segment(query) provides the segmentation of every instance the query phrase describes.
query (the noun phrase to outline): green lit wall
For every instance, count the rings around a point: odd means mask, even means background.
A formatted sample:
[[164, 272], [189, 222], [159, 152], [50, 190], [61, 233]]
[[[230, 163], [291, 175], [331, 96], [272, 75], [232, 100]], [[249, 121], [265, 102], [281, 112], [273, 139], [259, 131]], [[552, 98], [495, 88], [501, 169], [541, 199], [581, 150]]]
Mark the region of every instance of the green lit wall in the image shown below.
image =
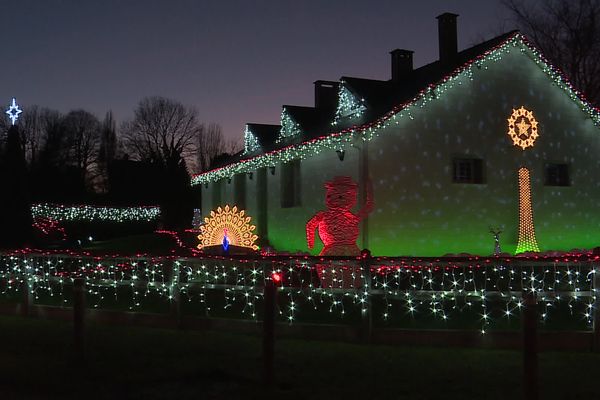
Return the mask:
[[[600, 245], [600, 181], [599, 177], [600, 131], [586, 114], [536, 66], [532, 60], [515, 48], [500, 61], [487, 63], [487, 68], [475, 69], [472, 79], [462, 77], [460, 83], [423, 108], [412, 107], [412, 118], [397, 118], [398, 124], [380, 131], [379, 136], [368, 143], [368, 161], [366, 166], [374, 186], [375, 209], [364, 228], [368, 243], [360, 242], [359, 247], [367, 245], [375, 255], [409, 255], [436, 256], [453, 253], [491, 254], [494, 247], [493, 235], [489, 233], [489, 227], [504, 227], [500, 237], [503, 251], [512, 253], [516, 249], [518, 225], [518, 167], [527, 166], [531, 172], [534, 217], [538, 242], [542, 251], [594, 247]], [[347, 146], [343, 162], [332, 149], [301, 161], [301, 207], [282, 208], [280, 198], [281, 165], [276, 166], [274, 176], [268, 171], [268, 234], [271, 245], [279, 251], [306, 252], [305, 223], [317, 211], [325, 208], [323, 183], [337, 175], [347, 175], [358, 181], [365, 166], [359, 162], [360, 144]], [[513, 145], [507, 134], [507, 120], [513, 109], [521, 106], [531, 109], [539, 123], [540, 136], [533, 147], [524, 151]], [[484, 184], [457, 184], [452, 182], [452, 159], [472, 157], [484, 160]], [[547, 162], [569, 164], [571, 187], [544, 186], [544, 167]], [[256, 206], [256, 180], [247, 179], [248, 211], [251, 216]], [[223, 204], [233, 201], [233, 184], [221, 183]], [[211, 188], [213, 184], [203, 189], [203, 212], [207, 214]], [[322, 246], [317, 238], [318, 247], [311, 252], [316, 255]]]
[[[540, 250], [565, 250], [594, 247], [600, 244], [600, 191], [598, 179], [600, 132], [586, 115], [525, 55], [516, 49], [497, 63], [489, 63], [489, 69], [476, 70], [472, 80], [465, 78], [441, 98], [413, 112], [413, 120], [405, 118], [393, 129], [383, 133], [369, 144], [370, 173], [374, 178], [377, 208], [370, 220], [370, 248], [375, 254], [396, 255], [441, 255], [449, 253], [491, 254], [494, 242], [488, 227], [504, 227], [501, 242], [503, 250], [512, 253], [516, 249], [518, 224], [518, 168], [523, 165], [531, 170], [534, 217]], [[539, 123], [540, 136], [533, 147], [524, 151], [513, 145], [507, 134], [507, 120], [513, 109], [521, 106], [532, 110]], [[484, 159], [485, 184], [452, 184], [452, 160], [456, 157], [473, 157]], [[547, 162], [569, 164], [572, 187], [544, 187], [544, 169]]]

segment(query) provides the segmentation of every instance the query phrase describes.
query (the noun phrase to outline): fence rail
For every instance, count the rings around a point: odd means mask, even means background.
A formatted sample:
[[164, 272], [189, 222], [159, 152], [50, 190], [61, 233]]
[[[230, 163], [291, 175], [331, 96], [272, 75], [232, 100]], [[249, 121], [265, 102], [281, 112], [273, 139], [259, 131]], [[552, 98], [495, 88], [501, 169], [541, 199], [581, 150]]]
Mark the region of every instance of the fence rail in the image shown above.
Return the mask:
[[36, 302], [58, 297], [60, 305], [72, 305], [75, 360], [79, 363], [85, 362], [84, 345], [86, 303], [101, 310], [110, 300], [123, 303], [125, 295], [132, 311], [144, 310], [143, 302], [152, 297], [169, 306], [169, 312], [180, 326], [185, 302], [204, 309], [207, 316], [217, 309], [238, 309], [241, 313], [238, 317], [262, 321], [264, 378], [267, 385], [273, 382], [276, 318], [294, 324], [298, 314], [315, 311], [326, 316], [320, 321], [330, 325], [353, 313], [359, 315], [362, 340], [370, 343], [374, 324], [406, 316], [414, 320], [432, 318], [442, 321], [468, 315], [476, 319], [482, 334], [493, 321], [521, 316], [525, 396], [529, 399], [538, 399], [538, 337], [537, 326], [554, 315], [584, 323], [591, 334], [591, 346], [594, 351], [600, 351], [600, 315], [597, 311], [600, 257], [591, 253], [522, 257], [373, 258], [367, 254], [358, 258], [291, 256], [178, 258], [174, 257], [96, 257], [88, 255], [19, 252], [0, 255], [0, 292], [6, 296], [20, 296], [22, 314], [28, 315]]
[[71, 288], [75, 279], [82, 278], [88, 303], [96, 309], [117, 301], [134, 311], [144, 309], [144, 302], [151, 298], [173, 307], [172, 303], [186, 302], [204, 309], [207, 315], [218, 309], [240, 308], [240, 318], [259, 319], [264, 288], [275, 272], [282, 275], [277, 290], [278, 319], [292, 323], [307, 310], [325, 315], [320, 321], [334, 323], [346, 315], [357, 313], [376, 322], [406, 315], [417, 319], [425, 317], [444, 321], [464, 314], [479, 315], [481, 332], [495, 319], [509, 318], [521, 312], [524, 293], [535, 293], [540, 305], [540, 317], [542, 321], [550, 320], [556, 309], [567, 307], [568, 313], [561, 319], [570, 318], [579, 323], [583, 320], [590, 331], [594, 326], [596, 303], [596, 269], [600, 262], [597, 256], [590, 253], [572, 254], [548, 257], [504, 257], [388, 258], [364, 256], [359, 258], [295, 256], [177, 258], [173, 257], [97, 257], [84, 254], [14, 253], [0, 255], [0, 292], [6, 295], [14, 294], [24, 286], [34, 302], [44, 298], [60, 298], [60, 304], [72, 304]]

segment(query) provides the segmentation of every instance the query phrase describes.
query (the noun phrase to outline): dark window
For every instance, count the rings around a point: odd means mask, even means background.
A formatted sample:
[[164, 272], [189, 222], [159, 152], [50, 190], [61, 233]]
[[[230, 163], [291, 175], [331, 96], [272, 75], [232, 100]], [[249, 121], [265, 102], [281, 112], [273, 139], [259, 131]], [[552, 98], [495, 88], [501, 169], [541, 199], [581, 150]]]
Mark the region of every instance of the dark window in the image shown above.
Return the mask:
[[300, 206], [300, 160], [294, 160], [282, 165], [281, 180], [281, 208], [287, 208]]
[[484, 182], [483, 165], [483, 160], [479, 159], [458, 158], [453, 160], [453, 183], [461, 183], [480, 184]]
[[545, 167], [545, 185], [550, 186], [570, 186], [569, 172], [568, 164], [558, 164], [548, 163]]
[[246, 209], [246, 173], [242, 173], [234, 176], [234, 204], [240, 209]]

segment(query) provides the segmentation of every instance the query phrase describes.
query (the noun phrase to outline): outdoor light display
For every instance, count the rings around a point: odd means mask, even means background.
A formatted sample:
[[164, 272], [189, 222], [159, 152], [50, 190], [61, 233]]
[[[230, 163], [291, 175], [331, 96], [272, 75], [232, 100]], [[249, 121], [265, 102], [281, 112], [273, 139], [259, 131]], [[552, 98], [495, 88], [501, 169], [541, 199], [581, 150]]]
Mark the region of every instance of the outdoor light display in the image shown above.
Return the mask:
[[59, 225], [61, 224], [57, 221], [49, 218], [39, 217], [39, 216], [33, 219], [32, 226], [43, 234], [48, 236], [49, 235], [57, 234], [62, 240], [66, 240], [67, 235], [64, 228]]
[[[356, 214], [351, 211], [357, 200], [357, 185], [349, 176], [337, 176], [331, 181], [325, 182], [327, 210], [318, 212], [306, 223], [306, 235], [308, 248], [313, 249], [315, 228], [325, 247], [320, 252], [320, 256], [359, 256], [360, 251], [356, 243], [359, 235], [359, 225], [362, 219], [368, 215], [373, 209], [372, 190], [370, 186], [367, 190], [363, 207]], [[320, 264], [316, 266], [321, 285], [333, 287], [348, 287], [350, 286], [338, 286], [351, 284], [354, 288], [360, 286], [360, 276], [354, 268], [348, 267], [340, 270], [341, 275], [336, 276], [334, 271], [326, 265]], [[342, 279], [341, 283], [338, 278]]]
[[218, 207], [216, 211], [211, 211], [210, 216], [205, 218], [205, 224], [200, 226], [200, 235], [198, 235], [199, 242], [198, 250], [208, 246], [222, 245], [226, 252], [230, 245], [241, 247], [246, 247], [257, 251], [258, 247], [255, 243], [258, 237], [254, 234], [255, 226], [250, 224], [251, 217], [245, 215], [245, 210], [238, 210], [237, 206], [230, 207], [228, 204], [224, 208]]
[[521, 167], [518, 172], [519, 184], [519, 228], [518, 241], [516, 253], [531, 252], [539, 252], [540, 250], [536, 239], [531, 196], [530, 172], [527, 168]]
[[15, 125], [17, 120], [18, 120], [19, 116], [22, 112], [22, 111], [17, 103], [15, 98], [12, 98], [12, 101], [5, 113], [8, 115], [12, 125]]
[[248, 125], [245, 126], [244, 139], [244, 153], [248, 153], [253, 152], [259, 149], [260, 147], [259, 143], [255, 135], [253, 134]]
[[364, 100], [363, 99], [359, 100], [350, 91], [345, 85], [343, 81], [342, 81], [338, 91], [338, 103], [334, 119], [332, 125], [336, 124], [345, 118], [351, 119], [351, 120], [360, 118], [363, 114], [366, 108], [363, 104]]
[[[229, 178], [236, 174], [250, 172], [260, 168], [288, 162], [295, 159], [304, 159], [325, 151], [334, 151], [354, 142], [357, 138], [364, 141], [369, 141], [381, 134], [386, 128], [398, 124], [401, 119], [407, 118], [412, 119], [414, 110], [425, 108], [431, 103], [439, 101], [456, 86], [461, 84], [465, 78], [471, 80], [478, 69], [487, 69], [489, 64], [495, 63], [502, 59], [505, 55], [516, 50], [528, 55], [554, 83], [558, 87], [562, 89], [583, 111], [589, 115], [596, 125], [600, 125], [600, 112], [588, 103], [583, 95], [574, 89], [565, 77], [556, 69], [549, 64], [536, 48], [532, 45], [519, 33], [514, 33], [504, 42], [478, 57], [467, 62], [435, 84], [430, 85], [409, 101], [396, 106], [389, 112], [377, 119], [362, 125], [357, 125], [297, 144], [291, 145], [194, 176], [191, 183], [195, 185], [213, 182], [225, 178]], [[300, 134], [300, 127], [283, 110], [282, 115], [282, 133], [288, 136]]]
[[276, 142], [278, 143], [282, 141], [287, 138], [298, 136], [300, 136], [302, 132], [300, 125], [290, 116], [288, 111], [284, 107], [281, 114], [281, 119], [280, 126], [281, 124], [280, 134]]
[[[49, 296], [68, 306], [71, 292], [67, 288], [77, 276], [85, 278], [87, 301], [90, 307], [101, 308], [118, 301], [125, 302], [131, 310], [140, 310], [146, 300], [158, 298], [166, 302], [178, 301], [194, 304], [194, 309], [202, 309], [208, 316], [229, 311], [240, 317], [255, 319], [261, 305], [265, 281], [274, 278], [274, 272], [280, 277], [277, 299], [279, 319], [292, 323], [308, 313], [328, 315], [328, 323], [344, 320], [352, 315], [372, 315], [373, 321], [381, 325], [400, 319], [431, 319], [446, 322], [456, 319], [470, 319], [470, 327], [484, 333], [496, 322], [517, 317], [523, 304], [523, 293], [534, 292], [538, 297], [541, 323], [548, 321], [559, 312], [561, 320], [568, 319], [591, 327], [595, 312], [598, 281], [596, 272], [600, 266], [600, 257], [585, 253], [525, 257], [405, 258], [367, 257], [331, 258], [300, 256], [205, 257], [201, 258], [93, 256], [78, 254], [33, 253], [21, 251], [0, 256], [0, 293], [12, 297], [24, 287], [34, 296], [34, 302]], [[353, 279], [352, 283], [332, 281], [332, 286], [321, 285], [315, 278], [317, 265], [327, 265], [335, 279]], [[350, 268], [354, 277], [342, 272]], [[354, 280], [359, 280], [361, 285], [353, 286]]]
[[537, 130], [538, 123], [534, 117], [532, 111], [526, 110], [523, 106], [518, 109], [513, 109], [512, 114], [508, 120], [508, 134], [511, 138], [515, 146], [519, 146], [524, 150], [529, 147], [533, 147], [535, 141], [538, 137], [538, 128]]
[[128, 207], [124, 208], [108, 207], [100, 207], [85, 205], [71, 206], [48, 204], [35, 204], [31, 207], [33, 219], [41, 218], [60, 222], [67, 221], [92, 221], [115, 222], [119, 223], [124, 222], [131, 222], [135, 221], [150, 222], [157, 220], [160, 215], [160, 207]]
[[319, 255], [326, 256], [355, 256], [361, 254], [356, 242], [359, 235], [359, 222], [373, 210], [372, 188], [367, 189], [364, 206], [355, 214], [350, 210], [355, 206], [357, 199], [357, 185], [349, 176], [339, 176], [330, 181], [325, 183], [327, 211], [320, 211], [307, 222], [306, 227], [307, 244], [309, 249], [313, 249], [315, 228], [325, 246]]

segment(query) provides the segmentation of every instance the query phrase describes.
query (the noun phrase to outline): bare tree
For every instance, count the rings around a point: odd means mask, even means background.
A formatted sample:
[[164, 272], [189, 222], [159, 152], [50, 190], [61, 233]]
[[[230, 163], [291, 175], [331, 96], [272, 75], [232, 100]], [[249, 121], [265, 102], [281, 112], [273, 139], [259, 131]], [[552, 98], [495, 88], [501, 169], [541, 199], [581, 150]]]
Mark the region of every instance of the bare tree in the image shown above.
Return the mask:
[[80, 171], [85, 182], [89, 183], [94, 179], [97, 172], [97, 166], [100, 138], [100, 123], [94, 115], [84, 110], [76, 110], [68, 113], [65, 117], [63, 121], [64, 132], [68, 142], [71, 163]]
[[600, 46], [600, 0], [547, 0], [532, 4], [523, 0], [503, 0], [504, 5], [511, 11], [520, 29], [527, 35], [549, 60], [553, 64], [562, 70], [577, 89], [585, 94], [588, 99], [597, 105], [600, 104]]
[[102, 163], [109, 164], [116, 157], [117, 147], [116, 127], [116, 123], [114, 119], [112, 111], [107, 112], [104, 120], [101, 126], [100, 148], [99, 155], [99, 159]]
[[226, 146], [226, 152], [229, 154], [233, 155], [238, 153], [244, 149], [243, 141], [239, 137], [237, 138], [231, 138], [227, 141]]
[[56, 111], [41, 107], [33, 105], [26, 108], [18, 121], [19, 127], [19, 131], [21, 135], [21, 141], [26, 160], [31, 167], [39, 161], [40, 153], [43, 149], [50, 133], [49, 132], [53, 130], [59, 130], [58, 126], [61, 124], [62, 116]]
[[196, 110], [187, 107], [176, 101], [160, 97], [150, 97], [142, 100], [136, 108], [133, 121], [125, 123], [123, 127], [123, 139], [127, 150], [134, 159], [159, 162], [165, 165], [172, 163], [178, 163], [194, 151], [194, 140], [197, 136], [200, 129]]
[[22, 114], [19, 122], [19, 131], [21, 135], [21, 142], [24, 152], [26, 161], [31, 165], [37, 161], [37, 157], [44, 134], [44, 125], [42, 117], [42, 111], [38, 106], [34, 105], [27, 108], [27, 111]]
[[63, 116], [57, 111], [44, 108], [40, 112], [39, 116], [41, 123], [43, 136], [41, 142], [38, 159], [43, 165], [43, 167], [57, 167], [69, 163], [69, 153], [67, 150], [67, 141], [63, 132], [63, 128], [62, 124]]
[[208, 126], [202, 125], [197, 137], [196, 148], [196, 166], [197, 172], [202, 172], [207, 171], [210, 167], [212, 162], [216, 157], [224, 154], [228, 154], [232, 155], [237, 153], [243, 149], [243, 146], [240, 140], [230, 139], [231, 140], [226, 140], [222, 132], [221, 126], [215, 123], [210, 123]]
[[109, 191], [109, 170], [117, 154], [117, 147], [116, 124], [111, 110], [106, 115], [100, 129], [100, 141], [98, 159], [98, 175], [95, 184], [97, 191], [105, 193]]
[[211, 122], [208, 126], [202, 125], [201, 126], [197, 136], [196, 151], [196, 167], [199, 173], [208, 170], [213, 159], [217, 156], [225, 152], [225, 142], [220, 125]]

